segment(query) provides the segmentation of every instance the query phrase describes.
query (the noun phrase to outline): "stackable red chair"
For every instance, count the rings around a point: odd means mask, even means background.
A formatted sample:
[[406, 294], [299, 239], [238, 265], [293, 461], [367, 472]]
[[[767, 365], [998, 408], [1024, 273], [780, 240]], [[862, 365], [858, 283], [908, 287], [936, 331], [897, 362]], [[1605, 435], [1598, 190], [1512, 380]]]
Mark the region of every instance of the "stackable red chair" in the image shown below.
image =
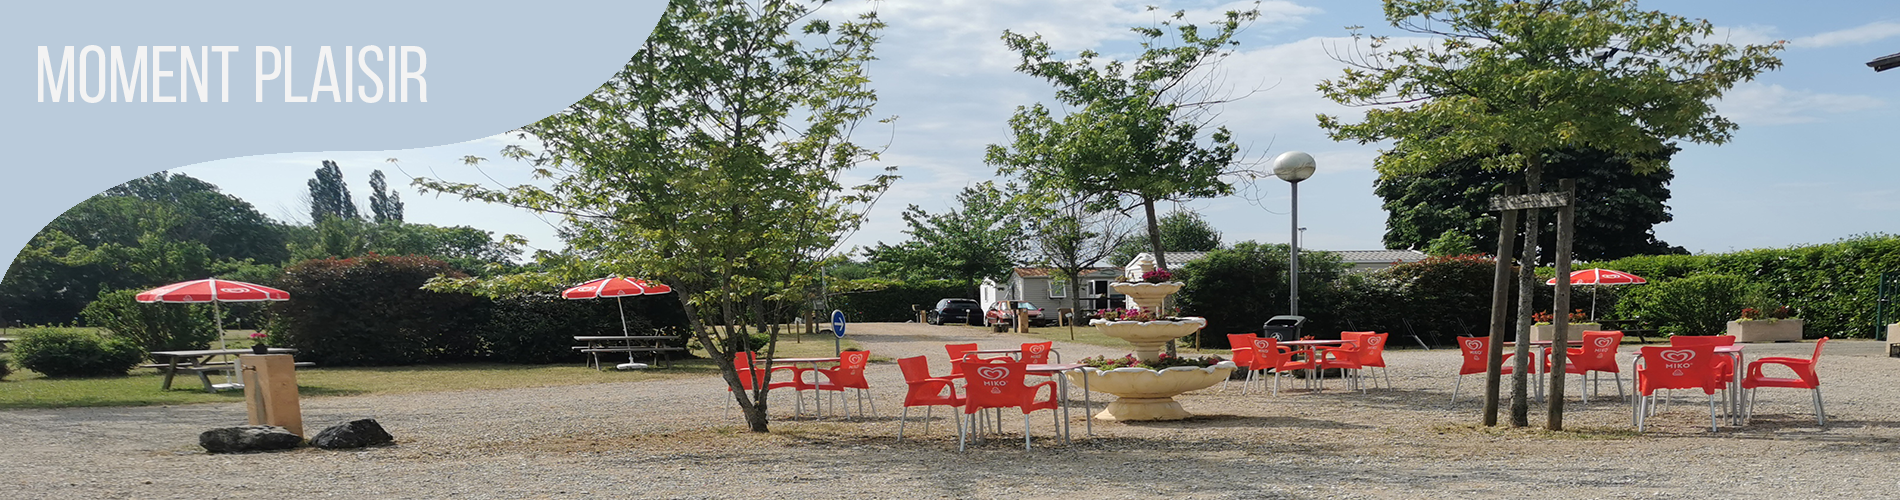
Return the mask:
[[1709, 345], [1689, 346], [1642, 346], [1634, 367], [1637, 380], [1636, 396], [1637, 402], [1633, 409], [1635, 423], [1639, 432], [1643, 432], [1646, 417], [1654, 411], [1654, 392], [1658, 389], [1700, 389], [1708, 395], [1712, 433], [1720, 428], [1716, 413], [1715, 392], [1725, 386], [1717, 379], [1715, 360], [1720, 358]]
[[[734, 365], [743, 390], [753, 390], [758, 382], [763, 380], [769, 374], [776, 376], [778, 371], [788, 371], [791, 375], [791, 380], [773, 381], [768, 384], [767, 391], [785, 388], [794, 389], [796, 395], [797, 391], [810, 390], [813, 386], [804, 382], [801, 375], [808, 370], [789, 366], [772, 367], [768, 371], [755, 368], [757, 364], [756, 354], [750, 351], [742, 351], [734, 353]], [[795, 415], [802, 415], [802, 397], [795, 397]]]
[[[1734, 345], [1736, 337], [1728, 335], [1716, 335], [1712, 336], [1670, 336], [1670, 346], [1727, 346]], [[1718, 380], [1724, 383], [1733, 383], [1735, 374], [1735, 367], [1732, 359], [1725, 355], [1717, 358], [1714, 366]]]
[[[1053, 410], [1059, 407], [1056, 382], [1048, 381], [1033, 385], [1024, 385], [1027, 363], [1007, 358], [981, 359], [974, 355], [967, 355], [963, 361], [966, 379], [964, 413], [971, 421], [968, 426], [960, 426], [959, 441], [959, 452], [965, 449], [964, 427], [975, 429], [977, 411], [988, 408], [1020, 407], [1024, 415], [1024, 429], [1025, 449], [1030, 449], [1029, 414], [1034, 411], [1046, 409]], [[1036, 400], [1037, 396], [1045, 386], [1050, 391], [1047, 400]], [[1052, 412], [1058, 429], [1061, 423], [1059, 414]]]
[[[1253, 340], [1259, 337], [1252, 334], [1227, 334], [1233, 352], [1231, 361], [1241, 368], [1247, 370], [1247, 376], [1243, 384], [1242, 394], [1245, 394], [1255, 378], [1257, 371], [1263, 369], [1256, 367], [1257, 362]], [[1231, 379], [1222, 382], [1223, 393]]]
[[[1280, 378], [1284, 375], [1289, 376], [1297, 370], [1313, 370], [1316, 366], [1314, 359], [1293, 359], [1293, 350], [1289, 347], [1278, 345], [1278, 338], [1253, 338], [1255, 361], [1255, 366], [1273, 370], [1273, 395], [1277, 397]], [[1309, 379], [1309, 383], [1315, 379]]]
[[946, 344], [945, 348], [951, 363], [951, 372], [943, 378], [961, 379], [965, 376], [962, 371], [962, 367], [960, 363], [964, 356], [978, 349], [978, 344], [974, 343], [969, 343], [965, 344]]
[[1373, 332], [1341, 332], [1341, 340], [1352, 340], [1353, 344], [1336, 347], [1325, 347], [1320, 349], [1315, 360], [1320, 370], [1319, 382], [1323, 391], [1323, 369], [1342, 369], [1342, 377], [1346, 377], [1344, 370], [1353, 370], [1349, 382], [1349, 388], [1358, 387], [1364, 392], [1364, 388], [1359, 381], [1359, 375], [1363, 367], [1359, 360], [1367, 344], [1365, 338]]
[[[1462, 354], [1462, 362], [1459, 372], [1459, 377], [1450, 403], [1455, 404], [1456, 397], [1461, 387], [1463, 376], [1473, 374], [1481, 374], [1486, 372], [1487, 368], [1486, 360], [1488, 356], [1489, 337], [1462, 337], [1456, 337]], [[1501, 370], [1501, 374], [1508, 375], [1514, 373], [1514, 369], [1509, 363], [1509, 359], [1514, 353], [1503, 353]]]
[[[958, 396], [953, 381], [947, 378], [930, 377], [927, 359], [923, 356], [897, 359], [907, 385], [903, 414], [900, 417], [899, 442], [903, 437], [908, 408], [918, 406], [926, 407], [925, 427], [924, 432], [928, 432], [932, 409], [936, 406], [962, 407], [965, 398]], [[954, 419], [961, 435], [962, 419]]]
[[1053, 342], [1028, 343], [1024, 343], [1020, 345], [1021, 355], [1020, 360], [1029, 364], [1047, 364], [1053, 352]]
[[[1620, 369], [1616, 363], [1616, 356], [1623, 334], [1619, 331], [1583, 331], [1583, 345], [1578, 348], [1566, 349], [1567, 356], [1565, 371], [1566, 375], [1579, 375], [1582, 400], [1587, 404], [1594, 384], [1590, 380], [1590, 375], [1608, 372], [1615, 374], [1619, 395], [1619, 400], [1623, 398], [1623, 389], [1620, 377]], [[1549, 348], [1546, 348], [1546, 373], [1550, 370]]]
[[[1383, 353], [1390, 337], [1390, 333], [1374, 333], [1366, 332], [1360, 336], [1363, 345], [1359, 350], [1358, 362], [1362, 366], [1362, 370], [1377, 367], [1384, 374], [1387, 390], [1392, 388], [1389, 377], [1389, 371], [1383, 358]], [[1376, 385], [1378, 377], [1373, 379]]]
[[[823, 376], [812, 388], [816, 390], [836, 392], [842, 397], [845, 389], [854, 389], [858, 405], [858, 414], [862, 416], [869, 386], [864, 373], [870, 353], [866, 351], [845, 351], [839, 354], [840, 361], [837, 366], [829, 368], [819, 368], [812, 370]], [[871, 398], [872, 415], [876, 416], [875, 399]], [[850, 409], [850, 401], [845, 404], [846, 414]], [[825, 399], [829, 402], [829, 395]]]
[[[1817, 341], [1812, 357], [1806, 360], [1786, 357], [1767, 357], [1748, 363], [1747, 373], [1742, 382], [1742, 386], [1749, 396], [1749, 402], [1744, 413], [1744, 422], [1753, 412], [1756, 389], [1763, 387], [1810, 389], [1812, 392], [1815, 410], [1819, 425], [1825, 425], [1825, 415], [1823, 406], [1819, 379], [1815, 369], [1823, 347], [1830, 338], [1824, 337]], [[1785, 378], [1767, 377], [1763, 375], [1763, 366], [1770, 364], [1785, 366], [1795, 372], [1796, 378]]]

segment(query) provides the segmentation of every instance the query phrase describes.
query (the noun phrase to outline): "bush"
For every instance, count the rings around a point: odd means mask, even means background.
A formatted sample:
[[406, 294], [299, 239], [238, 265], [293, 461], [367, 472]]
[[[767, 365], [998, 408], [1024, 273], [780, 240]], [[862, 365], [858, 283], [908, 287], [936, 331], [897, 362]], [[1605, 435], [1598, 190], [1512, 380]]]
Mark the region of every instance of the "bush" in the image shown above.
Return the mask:
[[[584, 356], [571, 348], [575, 343], [572, 337], [580, 335], [620, 335], [624, 331], [632, 335], [678, 337], [667, 345], [685, 348], [688, 323], [675, 294], [632, 297], [617, 300], [566, 300], [552, 293], [497, 298], [490, 307], [487, 321], [479, 332], [486, 346], [488, 359], [508, 363], [534, 364], [579, 362]], [[627, 328], [622, 329], [620, 311], [622, 304], [625, 308]]]
[[420, 286], [436, 275], [464, 276], [445, 263], [425, 257], [369, 256], [359, 258], [310, 260], [287, 266], [283, 287], [294, 299], [271, 305], [279, 319], [271, 325], [274, 343], [300, 349], [299, 358], [312, 360], [323, 366], [399, 365], [451, 361], [472, 361], [480, 359], [485, 348], [478, 333], [487, 318], [486, 301], [468, 294], [425, 291]]
[[[1719, 274], [1739, 276], [1763, 287], [1764, 302], [1775, 306], [1786, 305], [1794, 308], [1807, 323], [1807, 330], [1817, 335], [1870, 337], [1881, 328], [1875, 315], [1879, 274], [1900, 269], [1900, 235], [1860, 235], [1827, 244], [1690, 256], [1652, 256], [1632, 257], [1589, 266], [1627, 271], [1649, 279], [1652, 283], [1689, 276]], [[1624, 294], [1633, 295], [1649, 285], [1628, 287]]]
[[42, 327], [23, 329], [12, 347], [14, 359], [23, 367], [50, 377], [71, 377], [124, 375], [144, 359], [145, 351], [137, 344], [124, 340], [105, 338], [91, 332], [73, 328]]
[[[1287, 311], [1289, 284], [1287, 278], [1289, 249], [1286, 245], [1246, 242], [1236, 243], [1231, 249], [1216, 250], [1179, 268], [1184, 287], [1176, 299], [1184, 314], [1208, 318], [1208, 327], [1200, 332], [1200, 345], [1210, 347], [1226, 346], [1226, 334], [1256, 332], [1269, 318]], [[1302, 314], [1309, 317], [1305, 332], [1330, 330], [1338, 315], [1331, 313], [1337, 300], [1331, 289], [1345, 268], [1336, 254], [1315, 251], [1301, 253], [1301, 296]]]
[[[976, 298], [973, 287], [948, 280], [936, 280], [910, 282], [870, 278], [840, 284], [839, 288], [860, 290], [831, 296], [831, 307], [844, 312], [851, 322], [904, 322], [917, 320], [916, 311], [912, 309], [913, 304], [927, 310], [944, 298]], [[1061, 307], [1044, 304], [1037, 304], [1046, 308]], [[819, 322], [823, 323], [829, 319], [820, 318]]]
[[4, 359], [0, 359], [0, 381], [4, 381], [7, 376], [11, 374], [10, 363]]
[[1710, 335], [1722, 332], [1726, 327], [1726, 322], [1738, 318], [1742, 309], [1748, 306], [1751, 296], [1759, 294], [1747, 279], [1739, 276], [1716, 274], [1700, 274], [1683, 278], [1657, 282], [1627, 291], [1618, 305], [1619, 313], [1628, 316], [1639, 316], [1654, 323], [1662, 333], [1670, 335]]
[[130, 342], [147, 351], [204, 349], [219, 337], [209, 306], [193, 304], [149, 304], [136, 302], [135, 297], [139, 290], [100, 291], [97, 299], [81, 312], [88, 325], [102, 327], [116, 338]]

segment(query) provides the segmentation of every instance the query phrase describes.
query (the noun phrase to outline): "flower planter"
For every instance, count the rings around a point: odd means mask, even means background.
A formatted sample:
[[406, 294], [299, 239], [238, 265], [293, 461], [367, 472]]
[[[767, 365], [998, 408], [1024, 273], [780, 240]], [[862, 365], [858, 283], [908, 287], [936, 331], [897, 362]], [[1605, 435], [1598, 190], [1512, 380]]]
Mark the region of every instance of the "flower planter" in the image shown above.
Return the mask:
[[1800, 319], [1782, 319], [1774, 320], [1730, 321], [1727, 324], [1727, 334], [1736, 337], [1736, 342], [1772, 342], [1799, 341], [1803, 338], [1802, 334], [1804, 321]]
[[1191, 367], [1172, 367], [1159, 370], [1140, 368], [1118, 368], [1105, 371], [1087, 367], [1081, 372], [1070, 372], [1068, 376], [1073, 384], [1085, 384], [1093, 391], [1116, 395], [1118, 399], [1111, 403], [1093, 418], [1110, 421], [1150, 421], [1187, 419], [1193, 415], [1185, 410], [1172, 398], [1176, 395], [1213, 386], [1227, 379], [1237, 367], [1232, 361], [1224, 361], [1213, 366], [1203, 368]]
[[1171, 320], [1141, 321], [1120, 321], [1092, 320], [1091, 324], [1107, 336], [1118, 338], [1133, 344], [1135, 357], [1145, 362], [1152, 362], [1158, 359], [1159, 353], [1167, 341], [1191, 334], [1205, 326], [1207, 320], [1197, 317], [1188, 317]]
[[1136, 282], [1117, 282], [1109, 284], [1111, 289], [1114, 293], [1123, 294], [1126, 298], [1128, 308], [1153, 309], [1160, 308], [1166, 297], [1179, 291], [1184, 285], [1180, 282], [1164, 282], [1158, 283]]
[[[1567, 340], [1582, 340], [1582, 332], [1601, 330], [1600, 324], [1594, 323], [1572, 323], [1567, 326]], [[1555, 325], [1545, 324], [1543, 325], [1532, 325], [1532, 341], [1543, 341], [1554, 340]]]
[[261, 344], [253, 344], [251, 347], [253, 353], [259, 355], [268, 354], [268, 346], [260, 343]]

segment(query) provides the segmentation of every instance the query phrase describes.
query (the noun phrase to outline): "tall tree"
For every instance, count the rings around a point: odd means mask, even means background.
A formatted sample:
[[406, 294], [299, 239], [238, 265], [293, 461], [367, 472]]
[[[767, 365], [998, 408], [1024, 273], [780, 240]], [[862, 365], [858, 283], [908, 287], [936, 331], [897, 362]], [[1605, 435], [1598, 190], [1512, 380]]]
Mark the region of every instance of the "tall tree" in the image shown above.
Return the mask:
[[[739, 324], [785, 320], [783, 305], [799, 305], [842, 235], [860, 225], [864, 210], [896, 177], [886, 172], [862, 184], [848, 187], [839, 178], [851, 168], [877, 158], [876, 152], [853, 143], [852, 133], [869, 119], [876, 97], [864, 69], [883, 24], [872, 11], [845, 23], [810, 18], [815, 6], [790, 0], [673, 0], [639, 52], [614, 78], [559, 114], [523, 127], [522, 132], [541, 141], [538, 152], [516, 147], [503, 151], [508, 157], [531, 160], [551, 187], [524, 186], [504, 189], [423, 179], [418, 186], [565, 216], [564, 236], [575, 256], [545, 274], [504, 276], [495, 281], [529, 287], [576, 281], [604, 272], [655, 278], [679, 291], [696, 336], [719, 367], [753, 432], [768, 431], [766, 379], [743, 385], [732, 363], [735, 352], [748, 349]], [[468, 285], [494, 289], [494, 282]]]
[[1120, 212], [1112, 209], [1112, 200], [1102, 200], [1084, 195], [1072, 195], [1048, 197], [1042, 200], [1040, 209], [1031, 212], [1028, 233], [1041, 260], [1056, 270], [1066, 283], [1068, 308], [1074, 316], [1070, 320], [1072, 325], [1085, 323], [1085, 315], [1080, 307], [1080, 273], [1094, 268], [1104, 259], [1110, 256], [1131, 231], [1126, 217]]
[[[99, 196], [132, 198], [154, 202], [168, 207], [180, 215], [178, 223], [166, 231], [175, 240], [201, 242], [209, 248], [215, 259], [250, 259], [262, 263], [279, 263], [288, 258], [283, 225], [258, 211], [250, 203], [221, 191], [217, 186], [181, 173], [159, 172], [107, 189]], [[62, 228], [73, 234], [81, 226], [89, 226], [93, 222], [69, 219]], [[78, 218], [83, 213], [73, 213]]]
[[309, 190], [311, 223], [315, 224], [327, 218], [334, 217], [355, 220], [358, 216], [357, 208], [350, 194], [339, 167], [334, 161], [324, 160], [321, 167], [315, 171], [314, 177], [307, 182]]
[[[1164, 252], [1206, 252], [1222, 248], [1221, 233], [1196, 212], [1177, 209], [1162, 217], [1157, 225]], [[1144, 232], [1136, 238], [1124, 238], [1111, 253], [1111, 262], [1117, 265], [1126, 265], [1139, 253], [1152, 251], [1149, 241]]]
[[[1552, 152], [1545, 175], [1578, 179], [1578, 201], [1574, 255], [1578, 260], [1605, 261], [1634, 255], [1687, 254], [1686, 250], [1659, 240], [1654, 233], [1654, 225], [1673, 220], [1666, 205], [1674, 172], [1667, 168], [1644, 174], [1635, 173], [1628, 160], [1592, 150]], [[1452, 161], [1428, 174], [1404, 174], [1380, 177], [1374, 182], [1375, 193], [1383, 199], [1388, 218], [1384, 242], [1387, 248], [1425, 249], [1432, 241], [1449, 231], [1463, 236], [1479, 249], [1496, 249], [1498, 213], [1489, 209], [1489, 198], [1502, 194], [1503, 185], [1518, 178], [1511, 172], [1483, 169], [1479, 158]], [[1555, 248], [1554, 221], [1547, 221], [1539, 232], [1543, 249]], [[1549, 265], [1556, 256], [1549, 251], [1539, 253], [1539, 263]]]
[[1019, 108], [1009, 122], [1016, 140], [1010, 146], [990, 145], [985, 159], [1003, 173], [1023, 176], [1031, 190], [1055, 190], [1121, 196], [1144, 212], [1150, 246], [1162, 268], [1166, 266], [1154, 203], [1231, 194], [1232, 186], [1220, 178], [1237, 166], [1238, 148], [1225, 126], [1214, 126], [1218, 105], [1228, 100], [1207, 75], [1238, 43], [1234, 34], [1260, 15], [1256, 10], [1226, 12], [1222, 20], [1209, 24], [1210, 36], [1202, 36], [1201, 26], [1184, 21], [1185, 12], [1177, 12], [1156, 26], [1132, 28], [1144, 50], [1134, 61], [1099, 61], [1096, 51], [1084, 50], [1071, 60], [1060, 60], [1040, 35], [1031, 36], [1005, 31], [1003, 42], [1021, 56], [1018, 71], [1047, 80], [1057, 87], [1056, 99], [1073, 111], [1059, 118], [1041, 104]]
[[399, 193], [387, 188], [383, 172], [379, 169], [372, 172], [369, 182], [371, 192], [369, 200], [374, 222], [381, 223], [393, 221], [400, 222], [404, 220], [404, 205], [401, 201]]
[[1015, 202], [992, 182], [987, 181], [973, 187], [967, 187], [956, 196], [957, 207], [938, 214], [929, 214], [916, 205], [909, 205], [902, 215], [908, 227], [905, 231], [911, 238], [896, 245], [888, 245], [881, 242], [866, 251], [868, 260], [880, 275], [912, 281], [946, 279], [974, 286], [986, 278], [1002, 278], [1024, 259], [1023, 220]]
[[[1385, 0], [1385, 21], [1402, 31], [1436, 40], [1398, 48], [1387, 47], [1388, 37], [1375, 35], [1339, 78], [1320, 82], [1319, 91], [1340, 104], [1371, 107], [1357, 124], [1322, 114], [1317, 118], [1334, 140], [1366, 143], [1396, 139], [1398, 147], [1375, 160], [1382, 176], [1429, 173], [1451, 161], [1480, 155], [1483, 168], [1521, 173], [1527, 193], [1541, 192], [1544, 166], [1557, 151], [1590, 149], [1629, 159], [1633, 172], [1648, 173], [1665, 169], [1672, 140], [1719, 144], [1728, 141], [1736, 124], [1716, 114], [1711, 103], [1734, 85], [1782, 65], [1774, 55], [1784, 44], [1738, 46], [1712, 42], [1712, 23], [1638, 8], [1635, 0], [1450, 1], [1446, 0]], [[1527, 344], [1519, 343], [1511, 425], [1528, 426], [1525, 365]], [[1519, 274], [1519, 336], [1529, 329], [1535, 265], [1523, 265]], [[1537, 210], [1528, 210], [1521, 261], [1536, 261], [1539, 222]], [[1561, 398], [1553, 397], [1550, 428], [1561, 428]]]

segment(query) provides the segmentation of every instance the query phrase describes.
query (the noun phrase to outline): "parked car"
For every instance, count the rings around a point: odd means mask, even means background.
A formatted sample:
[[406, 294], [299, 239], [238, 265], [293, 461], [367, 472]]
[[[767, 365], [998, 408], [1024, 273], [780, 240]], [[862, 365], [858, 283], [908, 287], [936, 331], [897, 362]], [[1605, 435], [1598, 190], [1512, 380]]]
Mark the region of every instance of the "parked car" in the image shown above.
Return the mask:
[[973, 319], [979, 317], [981, 305], [975, 299], [946, 298], [940, 300], [932, 309], [926, 312], [926, 322], [933, 325], [952, 324], [966, 324], [971, 323]]
[[1053, 326], [1057, 320], [1053, 316], [1045, 317], [1043, 310], [1026, 301], [1014, 300], [1005, 300], [993, 302], [985, 312], [985, 324], [1011, 326], [1015, 319], [1017, 310], [1027, 310], [1029, 322], [1031, 327]]

